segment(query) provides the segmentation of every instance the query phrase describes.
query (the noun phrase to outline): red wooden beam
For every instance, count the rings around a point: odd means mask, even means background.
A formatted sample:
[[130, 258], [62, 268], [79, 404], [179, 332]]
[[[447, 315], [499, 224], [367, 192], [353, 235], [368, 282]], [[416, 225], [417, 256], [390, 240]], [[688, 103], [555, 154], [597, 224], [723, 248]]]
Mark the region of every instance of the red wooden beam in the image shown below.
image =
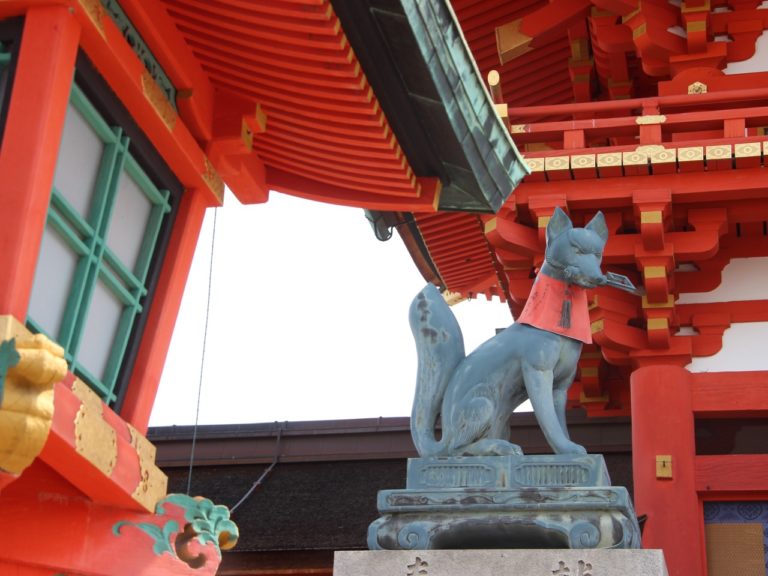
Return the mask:
[[0, 214], [0, 268], [8, 274], [7, 281], [0, 283], [0, 314], [9, 314], [25, 320], [45, 223], [78, 46], [81, 25], [65, 6], [31, 7], [26, 15], [17, 65], [0, 154], [0, 196], [2, 203]]
[[752, 371], [750, 372], [733, 372], [701, 373], [692, 375], [692, 406], [694, 413], [701, 416], [730, 415], [737, 413], [768, 413], [768, 371]]
[[729, 90], [692, 95], [675, 95], [607, 101], [583, 102], [576, 103], [517, 107], [509, 107], [509, 117], [531, 117], [572, 115], [576, 117], [580, 115], [613, 112], [619, 113], [647, 107], [658, 107], [660, 114], [675, 108], [726, 106], [730, 108], [740, 103], [768, 100], [768, 88], [747, 88], [749, 89]]
[[762, 454], [740, 454], [734, 455], [695, 456], [695, 482], [696, 490], [703, 498], [714, 496], [718, 493], [726, 492], [742, 494], [758, 492], [768, 494], [768, 455]]
[[154, 298], [155, 305], [150, 308], [146, 326], [120, 415], [144, 435], [146, 430], [159, 385], [162, 372], [201, 227], [208, 202], [206, 191], [192, 189], [183, 195], [163, 262]]
[[210, 140], [213, 116], [214, 98], [213, 88], [207, 76], [166, 11], [159, 2], [147, 2], [139, 0], [123, 0], [120, 5], [139, 31], [177, 90], [177, 103], [182, 117], [195, 137], [200, 141]]
[[514, 20], [496, 28], [496, 37], [500, 62], [504, 64], [528, 52], [536, 47], [537, 41], [546, 36], [550, 36], [567, 28], [574, 20], [585, 16], [590, 4], [590, 0], [555, 0], [518, 20]]

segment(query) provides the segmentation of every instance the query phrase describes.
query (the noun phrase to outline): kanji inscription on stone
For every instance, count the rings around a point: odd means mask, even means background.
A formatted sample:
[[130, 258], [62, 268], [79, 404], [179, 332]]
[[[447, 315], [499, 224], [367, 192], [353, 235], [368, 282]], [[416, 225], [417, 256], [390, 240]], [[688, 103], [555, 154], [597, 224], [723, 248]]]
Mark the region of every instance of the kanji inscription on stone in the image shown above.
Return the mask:
[[592, 564], [579, 559], [574, 571], [563, 561], [559, 561], [558, 566], [552, 573], [555, 576], [567, 575], [572, 576], [591, 576]]
[[428, 562], [424, 561], [418, 556], [416, 556], [414, 563], [406, 566], [407, 569], [406, 576], [427, 576], [428, 572]]

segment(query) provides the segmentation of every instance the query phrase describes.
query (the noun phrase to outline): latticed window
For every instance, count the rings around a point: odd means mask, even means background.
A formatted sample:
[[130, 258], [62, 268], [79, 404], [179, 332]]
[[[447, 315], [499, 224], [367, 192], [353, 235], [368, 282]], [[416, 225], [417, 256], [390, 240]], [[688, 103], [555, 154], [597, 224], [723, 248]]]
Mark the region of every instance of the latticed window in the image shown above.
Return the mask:
[[6, 111], [9, 99], [11, 85], [14, 65], [15, 54], [18, 42], [18, 34], [12, 30], [4, 29], [0, 22], [0, 35], [2, 39], [0, 42], [0, 140], [4, 129]]
[[12, 55], [7, 51], [4, 45], [0, 42], [0, 110], [3, 109], [8, 82], [9, 72], [9, 67]]
[[74, 84], [67, 112], [55, 175], [53, 189], [28, 314], [28, 324], [33, 330], [45, 333], [63, 346], [72, 371], [84, 380], [108, 403], [116, 401], [118, 377], [133, 329], [143, 309], [148, 291], [148, 275], [163, 221], [170, 210], [170, 193], [155, 186], [129, 149], [130, 141], [120, 126], [109, 125], [80, 89]]

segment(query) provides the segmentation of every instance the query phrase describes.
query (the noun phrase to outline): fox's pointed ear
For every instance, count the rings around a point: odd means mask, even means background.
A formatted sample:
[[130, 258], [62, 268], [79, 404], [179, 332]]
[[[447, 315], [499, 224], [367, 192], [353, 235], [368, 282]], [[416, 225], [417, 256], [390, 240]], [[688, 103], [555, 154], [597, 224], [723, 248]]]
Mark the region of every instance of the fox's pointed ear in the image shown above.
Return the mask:
[[558, 206], [556, 208], [547, 225], [546, 234], [546, 240], [548, 244], [558, 236], [564, 232], [572, 228], [572, 224], [570, 219], [564, 211]]
[[606, 242], [609, 236], [609, 232], [607, 226], [604, 215], [600, 210], [585, 227], [585, 229], [589, 230], [595, 233], [605, 242]]

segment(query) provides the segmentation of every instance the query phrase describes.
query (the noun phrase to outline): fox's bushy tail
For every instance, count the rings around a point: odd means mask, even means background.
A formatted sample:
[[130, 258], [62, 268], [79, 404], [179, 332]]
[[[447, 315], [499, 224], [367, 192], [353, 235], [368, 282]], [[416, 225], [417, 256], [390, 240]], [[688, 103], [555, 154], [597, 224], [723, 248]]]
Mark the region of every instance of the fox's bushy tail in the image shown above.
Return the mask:
[[463, 337], [458, 322], [442, 296], [434, 285], [429, 284], [415, 297], [410, 307], [409, 318], [412, 331], [416, 344], [418, 360], [417, 382], [411, 418], [411, 432], [415, 446], [422, 457], [440, 454], [442, 442], [436, 440], [435, 427], [448, 383], [458, 364], [465, 356]]

